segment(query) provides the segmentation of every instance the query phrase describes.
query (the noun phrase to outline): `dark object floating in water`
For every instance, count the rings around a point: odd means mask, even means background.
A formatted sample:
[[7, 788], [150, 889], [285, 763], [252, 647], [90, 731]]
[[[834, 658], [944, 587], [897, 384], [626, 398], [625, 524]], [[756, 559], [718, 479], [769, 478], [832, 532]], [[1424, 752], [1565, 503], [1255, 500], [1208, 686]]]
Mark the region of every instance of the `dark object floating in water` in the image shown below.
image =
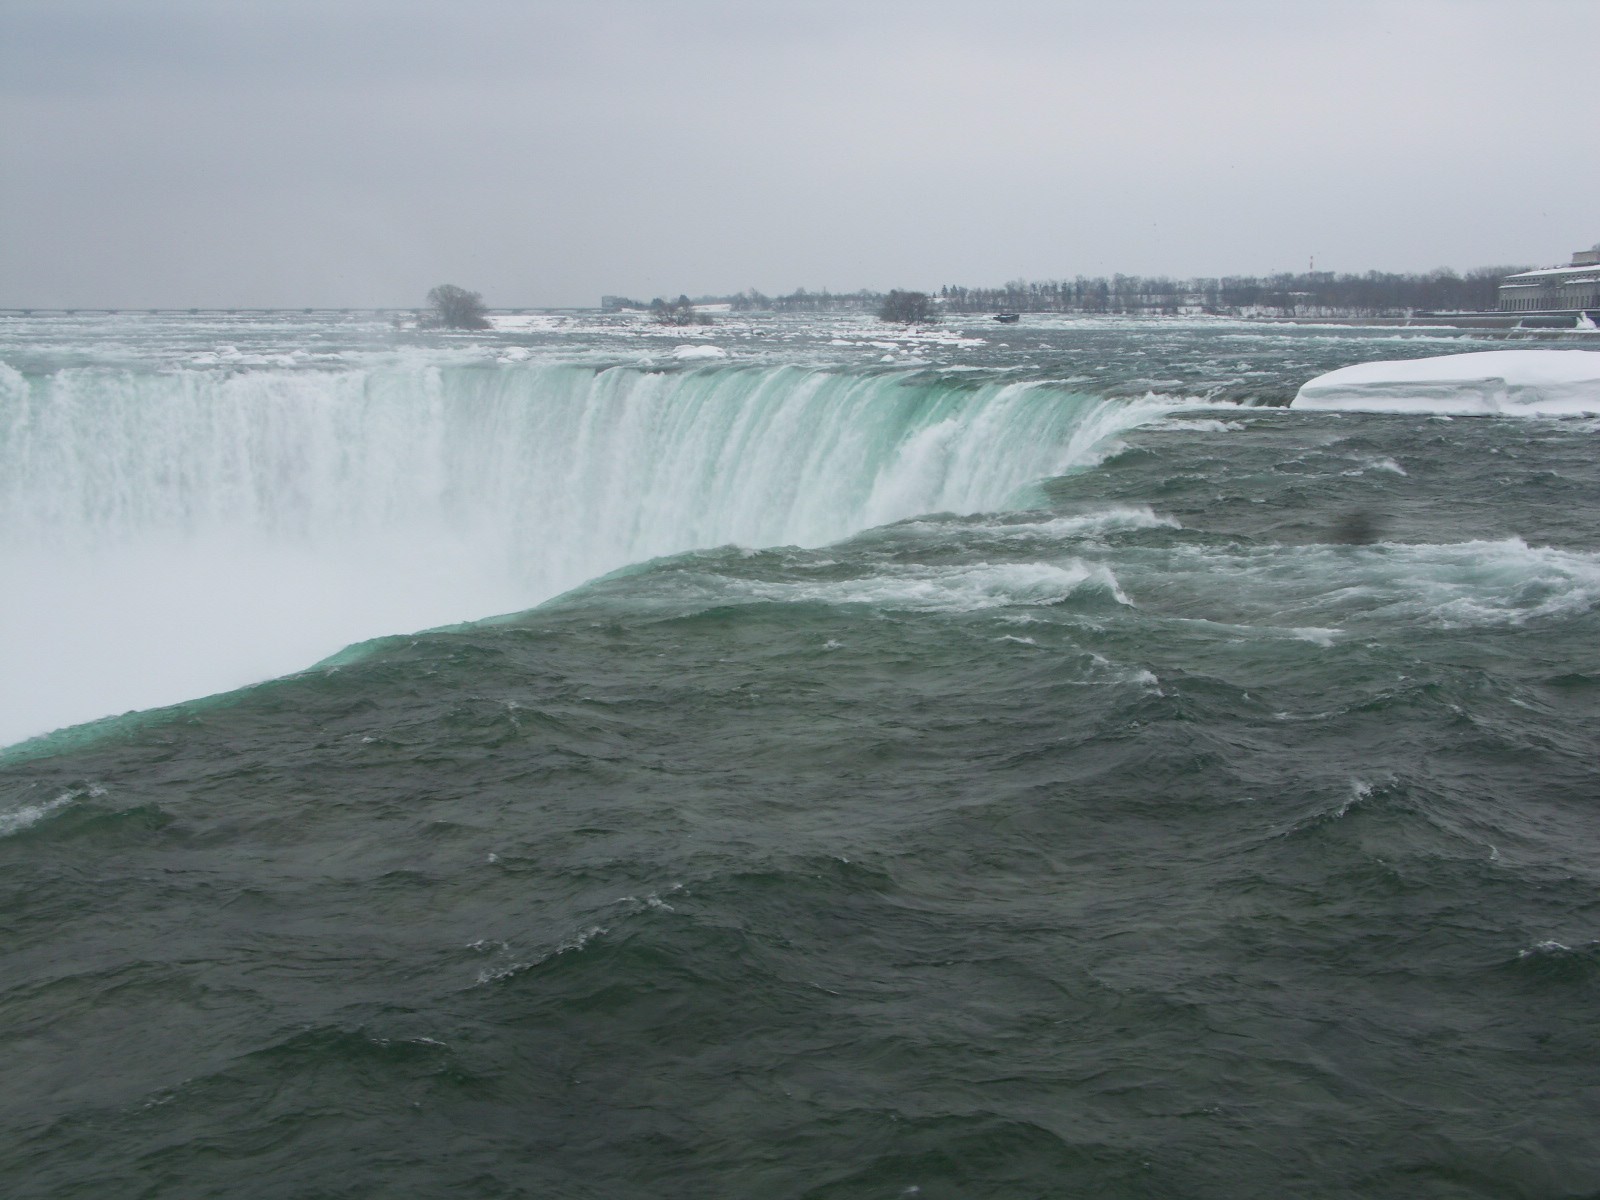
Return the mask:
[[1373, 513], [1365, 510], [1354, 510], [1341, 517], [1336, 523], [1331, 534], [1331, 541], [1336, 544], [1359, 545], [1370, 544], [1381, 540], [1382, 530], [1382, 518]]
[[1014, 313], [1001, 313], [994, 315], [994, 320], [1001, 323], [1014, 324], [1019, 322], [1020, 318], [1020, 314]]

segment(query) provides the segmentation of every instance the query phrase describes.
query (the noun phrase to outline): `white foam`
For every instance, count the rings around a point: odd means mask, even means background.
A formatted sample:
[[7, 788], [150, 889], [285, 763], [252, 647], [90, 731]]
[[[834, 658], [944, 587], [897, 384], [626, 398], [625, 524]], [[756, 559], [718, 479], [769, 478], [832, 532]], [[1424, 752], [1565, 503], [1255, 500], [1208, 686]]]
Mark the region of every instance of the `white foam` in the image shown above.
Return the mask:
[[1205, 604], [1256, 614], [1262, 624], [1239, 626], [1326, 645], [1375, 620], [1385, 628], [1511, 626], [1581, 614], [1600, 604], [1600, 554], [1531, 546], [1515, 539], [1438, 544], [1383, 543], [1360, 547], [1320, 545], [1239, 548], [1181, 547], [1159, 556], [1149, 581], [1133, 580], [1142, 590], [1167, 590], [1182, 596], [1188, 613]]
[[895, 531], [938, 536], [977, 534], [992, 540], [1040, 538], [1065, 541], [1085, 539], [1108, 533], [1159, 528], [1182, 528], [1177, 519], [1155, 513], [1149, 505], [1119, 505], [1094, 512], [1053, 518], [1043, 521], [987, 522], [908, 521], [895, 526]]
[[595, 925], [584, 929], [559, 943], [554, 949], [531, 959], [517, 959], [511, 946], [506, 942], [481, 939], [468, 944], [468, 948], [501, 960], [483, 968], [477, 973], [475, 985], [488, 985], [516, 975], [563, 955], [582, 951], [595, 939], [603, 936], [609, 931], [606, 927]]
[[984, 531], [1000, 535], [1023, 534], [1068, 539], [1085, 537], [1103, 533], [1163, 528], [1178, 529], [1181, 525], [1175, 518], [1158, 514], [1147, 505], [1114, 506], [1094, 513], [1053, 518], [1044, 522], [983, 525]]
[[1547, 939], [1536, 943], [1531, 947], [1518, 951], [1518, 958], [1523, 959], [1548, 957], [1561, 958], [1582, 956], [1600, 947], [1600, 940], [1592, 940], [1581, 943], [1575, 948], [1554, 939]]
[[1204, 418], [1198, 419], [1175, 416], [1150, 423], [1148, 429], [1189, 433], [1208, 432], [1217, 433], [1241, 431], [1247, 427], [1242, 422]]
[[1333, 646], [1341, 631], [1337, 629], [1317, 627], [1296, 627], [1287, 631], [1295, 640], [1303, 640], [1327, 648]]
[[751, 598], [789, 603], [863, 604], [889, 610], [935, 612], [967, 612], [1002, 607], [1055, 605], [1081, 593], [1100, 593], [1123, 605], [1132, 605], [1109, 569], [1072, 559], [1064, 563], [977, 564], [958, 568], [897, 566], [866, 578], [822, 583], [777, 583], [741, 580], [738, 585]]
[[728, 351], [718, 346], [707, 344], [688, 344], [679, 346], [673, 351], [672, 358], [682, 361], [724, 359], [729, 357]]
[[1558, 416], [1600, 414], [1600, 353], [1583, 350], [1499, 350], [1404, 360], [1389, 360], [1359, 364], [1329, 372], [1304, 383], [1290, 407], [1297, 409], [1463, 415], [1506, 415]]
[[5, 813], [0, 813], [0, 837], [10, 836], [37, 823], [53, 812], [65, 806], [73, 798], [69, 795], [63, 795], [49, 801]]
[[1420, 576], [1421, 598], [1433, 620], [1448, 626], [1502, 624], [1521, 625], [1530, 621], [1585, 612], [1600, 602], [1600, 555], [1528, 546], [1520, 538], [1496, 542], [1472, 542], [1449, 547], [1427, 547], [1421, 556], [1426, 569]]
[[1397, 462], [1393, 459], [1388, 457], [1362, 460], [1362, 466], [1353, 470], [1344, 472], [1341, 474], [1357, 476], [1364, 474], [1368, 471], [1383, 472], [1404, 476], [1409, 473]]
[[47, 801], [0, 814], [0, 837], [11, 836], [33, 826], [76, 800], [86, 796], [97, 797], [105, 794], [106, 789], [97, 784], [83, 788], [71, 789]]
[[1352, 778], [1349, 795], [1332, 814], [1335, 819], [1344, 818], [1352, 807], [1362, 804], [1371, 797], [1374, 789], [1373, 785], [1366, 781]]

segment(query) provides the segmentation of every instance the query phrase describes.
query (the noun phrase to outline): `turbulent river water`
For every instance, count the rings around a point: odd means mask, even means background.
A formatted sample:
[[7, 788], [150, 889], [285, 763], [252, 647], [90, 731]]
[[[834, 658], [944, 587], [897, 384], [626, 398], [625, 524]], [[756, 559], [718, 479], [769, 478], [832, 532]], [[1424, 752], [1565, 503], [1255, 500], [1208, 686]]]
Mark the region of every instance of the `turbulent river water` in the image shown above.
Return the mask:
[[1354, 363], [1497, 347], [1428, 332], [1046, 317], [900, 333], [860, 318], [734, 318], [691, 332], [583, 314], [515, 318], [482, 335], [426, 335], [355, 319], [147, 316], [7, 319], [0, 331], [0, 1183], [6, 1197], [1161, 1197], [1595, 1197], [1600, 1187], [1600, 420], [1306, 412], [1283, 407], [1312, 375]]

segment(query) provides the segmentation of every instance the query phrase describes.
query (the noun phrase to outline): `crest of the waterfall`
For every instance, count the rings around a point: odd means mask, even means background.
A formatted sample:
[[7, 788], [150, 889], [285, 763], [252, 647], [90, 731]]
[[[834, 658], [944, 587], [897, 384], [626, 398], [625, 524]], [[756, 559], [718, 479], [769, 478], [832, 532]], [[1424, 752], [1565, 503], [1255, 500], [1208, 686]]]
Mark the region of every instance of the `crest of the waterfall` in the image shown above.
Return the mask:
[[670, 371], [541, 363], [468, 364], [416, 361], [357, 370], [197, 368], [151, 371], [74, 366], [28, 379], [9, 368], [0, 380], [0, 538], [13, 580], [4, 600], [0, 670], [27, 683], [0, 721], [0, 742], [122, 709], [167, 703], [299, 668], [355, 640], [526, 608], [597, 575], [648, 558], [708, 545], [824, 544], [870, 526], [933, 511], [986, 511], [1014, 504], [1034, 480], [1097, 461], [1119, 432], [1164, 411], [1165, 404], [1105, 400], [1046, 383], [978, 382], [923, 372], [851, 372], [792, 366], [709, 365]]

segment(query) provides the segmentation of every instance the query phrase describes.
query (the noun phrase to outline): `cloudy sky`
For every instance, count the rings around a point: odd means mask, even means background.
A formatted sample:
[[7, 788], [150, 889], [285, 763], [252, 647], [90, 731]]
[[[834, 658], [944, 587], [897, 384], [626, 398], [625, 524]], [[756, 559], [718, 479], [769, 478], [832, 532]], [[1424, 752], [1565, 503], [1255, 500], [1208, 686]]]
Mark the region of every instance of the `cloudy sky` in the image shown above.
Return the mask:
[[1600, 4], [1590, 0], [1330, 0], [1303, 4], [1190, 0], [916, 0], [0, 0], [0, 305], [412, 305], [441, 280], [482, 291], [491, 305], [592, 305], [600, 296], [940, 286], [1119, 272], [1185, 276], [1298, 269], [1407, 270], [1559, 261], [1600, 239], [1594, 48], [1600, 44]]

